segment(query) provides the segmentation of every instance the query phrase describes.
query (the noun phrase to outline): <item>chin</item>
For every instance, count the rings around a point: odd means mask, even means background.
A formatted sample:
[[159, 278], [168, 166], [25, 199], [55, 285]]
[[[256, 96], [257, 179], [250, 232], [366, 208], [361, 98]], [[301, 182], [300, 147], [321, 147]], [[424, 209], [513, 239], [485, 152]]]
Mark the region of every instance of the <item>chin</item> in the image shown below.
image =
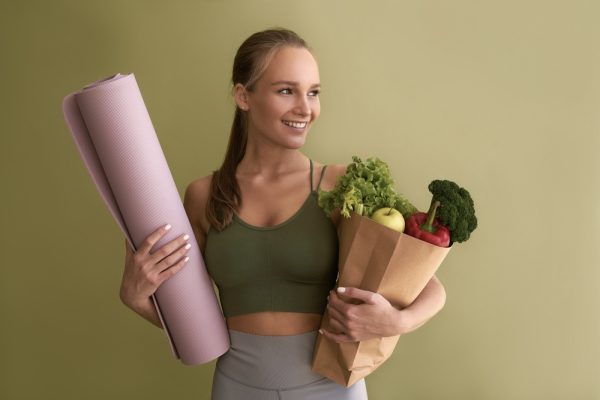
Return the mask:
[[300, 140], [292, 141], [288, 141], [285, 145], [286, 148], [291, 149], [299, 149], [303, 147], [305, 143], [305, 141], [303, 138], [300, 142]]
[[299, 146], [303, 146], [306, 140], [308, 132], [308, 127], [301, 132], [291, 132], [288, 130], [280, 131], [278, 137], [280, 138], [279, 142], [283, 142], [295, 148]]

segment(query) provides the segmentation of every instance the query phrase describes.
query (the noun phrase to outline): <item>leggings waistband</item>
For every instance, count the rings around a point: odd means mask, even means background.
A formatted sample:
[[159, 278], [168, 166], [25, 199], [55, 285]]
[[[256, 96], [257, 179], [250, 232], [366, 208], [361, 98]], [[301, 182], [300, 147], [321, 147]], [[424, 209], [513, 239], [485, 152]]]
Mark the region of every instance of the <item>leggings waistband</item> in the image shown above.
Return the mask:
[[249, 386], [265, 389], [282, 389], [305, 385], [324, 379], [324, 377], [312, 371], [311, 366], [314, 348], [318, 331], [312, 331], [296, 335], [284, 336], [274, 336], [256, 335], [229, 329], [231, 344], [230, 350], [219, 358], [216, 366], [220, 372], [232, 379]]

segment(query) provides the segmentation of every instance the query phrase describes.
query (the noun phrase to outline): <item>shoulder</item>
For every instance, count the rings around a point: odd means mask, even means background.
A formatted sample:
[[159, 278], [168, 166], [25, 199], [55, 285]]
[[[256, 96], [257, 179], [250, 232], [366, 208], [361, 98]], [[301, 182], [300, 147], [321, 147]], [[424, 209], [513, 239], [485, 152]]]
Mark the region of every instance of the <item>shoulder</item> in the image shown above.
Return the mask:
[[332, 164], [327, 166], [323, 178], [321, 185], [321, 189], [328, 191], [332, 190], [337, 182], [338, 178], [345, 175], [347, 167], [345, 164]]
[[[326, 191], [332, 191], [340, 177], [346, 174], [347, 166], [346, 164], [331, 164], [326, 167], [320, 187], [321, 190]], [[335, 209], [331, 216], [331, 219], [337, 229], [341, 214], [339, 209]]]
[[212, 181], [212, 172], [211, 174], [194, 180], [187, 185], [184, 196], [184, 207], [190, 221], [197, 235], [205, 236], [207, 234], [209, 223], [206, 217], [206, 207], [209, 199], [210, 189]]

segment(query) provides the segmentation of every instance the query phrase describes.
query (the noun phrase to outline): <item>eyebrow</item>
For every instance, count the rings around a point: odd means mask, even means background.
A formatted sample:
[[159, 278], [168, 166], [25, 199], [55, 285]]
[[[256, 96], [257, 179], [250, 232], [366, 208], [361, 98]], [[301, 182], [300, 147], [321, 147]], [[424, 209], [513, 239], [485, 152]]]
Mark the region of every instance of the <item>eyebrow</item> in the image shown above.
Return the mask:
[[[298, 83], [293, 81], [289, 81], [281, 80], [283, 81], [278, 81], [271, 83], [271, 86], [273, 86], [281, 84], [285, 84], [293, 86], [298, 86]], [[320, 83], [316, 83], [311, 86], [312, 87], [320, 87], [321, 85]]]

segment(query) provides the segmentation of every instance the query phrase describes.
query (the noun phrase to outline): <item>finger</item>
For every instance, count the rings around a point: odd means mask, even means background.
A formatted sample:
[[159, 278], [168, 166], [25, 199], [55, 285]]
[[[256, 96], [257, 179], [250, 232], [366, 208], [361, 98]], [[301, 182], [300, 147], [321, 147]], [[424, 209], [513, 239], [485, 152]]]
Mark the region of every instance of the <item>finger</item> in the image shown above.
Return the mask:
[[159, 274], [160, 283], [161, 283], [170, 278], [182, 269], [188, 263], [189, 259], [190, 258], [186, 256], [177, 262], [177, 263], [163, 271]]
[[353, 287], [337, 287], [337, 293], [341, 293], [344, 296], [360, 300], [368, 304], [376, 304], [376, 298], [379, 294], [378, 293]]
[[157, 264], [167, 257], [169, 256], [179, 249], [184, 245], [188, 244], [189, 239], [190, 235], [183, 233], [174, 239], [168, 242], [153, 252], [150, 256], [150, 260], [155, 264]]
[[192, 244], [188, 243], [184, 246], [182, 246], [160, 261], [159, 263], [155, 264], [155, 268], [160, 272], [164, 271], [174, 265], [185, 257], [189, 251]]
[[335, 308], [337, 310], [342, 313], [347, 313], [350, 307], [350, 304], [344, 301], [336, 292], [332, 291], [330, 294], [329, 299], [329, 304]]
[[132, 245], [126, 237], [125, 240], [125, 245], [127, 254], [131, 255], [135, 253], [135, 249], [132, 246]]
[[138, 251], [145, 254], [149, 253], [153, 246], [171, 229], [171, 224], [163, 225], [151, 233], [144, 239], [139, 247]]
[[327, 328], [328, 329], [332, 332], [340, 334], [347, 332], [347, 330], [343, 323], [334, 317], [330, 315]]
[[320, 329], [320, 331], [319, 332], [329, 339], [337, 343], [350, 342], [349, 338], [347, 338], [345, 334], [336, 334], [329, 331], [325, 329]]
[[341, 322], [345, 322], [346, 318], [343, 312], [341, 312], [332, 305], [331, 304], [327, 306], [327, 310], [330, 316], [337, 320]]

